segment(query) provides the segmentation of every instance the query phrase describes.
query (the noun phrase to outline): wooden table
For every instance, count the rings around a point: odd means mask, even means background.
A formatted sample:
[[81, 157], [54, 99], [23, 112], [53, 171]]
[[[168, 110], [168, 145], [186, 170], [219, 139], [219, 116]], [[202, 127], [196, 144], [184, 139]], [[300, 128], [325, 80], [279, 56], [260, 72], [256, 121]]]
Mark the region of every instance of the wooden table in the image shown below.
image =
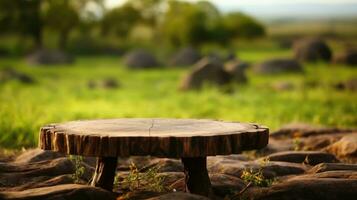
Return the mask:
[[158, 157], [181, 158], [184, 168], [186, 187], [187, 192], [208, 196], [211, 191], [211, 185], [206, 166], [206, 157], [209, 156], [235, 154], [239, 153], [243, 150], [249, 150], [262, 148], [266, 146], [268, 142], [269, 132], [268, 128], [260, 125], [249, 123], [225, 122], [221, 121], [193, 119], [107, 119], [101, 120], [75, 121], [57, 124], [51, 124], [41, 128], [40, 135], [40, 147], [45, 150], [51, 150], [68, 154], [98, 157], [95, 173], [92, 180], [91, 185], [100, 187], [108, 190], [112, 190], [117, 164], [117, 157], [140, 156], [144, 156], [149, 155]]

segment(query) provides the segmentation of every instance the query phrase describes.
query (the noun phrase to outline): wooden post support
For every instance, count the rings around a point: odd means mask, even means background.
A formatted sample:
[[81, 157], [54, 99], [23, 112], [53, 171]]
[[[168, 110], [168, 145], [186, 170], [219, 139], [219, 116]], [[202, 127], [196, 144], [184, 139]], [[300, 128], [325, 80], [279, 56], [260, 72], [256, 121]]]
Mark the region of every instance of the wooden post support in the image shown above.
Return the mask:
[[186, 192], [188, 192], [204, 196], [208, 196], [207, 197], [211, 195], [211, 184], [208, 173], [207, 168], [207, 162], [206, 157], [193, 157], [191, 158], [182, 158], [182, 162], [184, 166], [185, 179], [186, 187]]
[[112, 191], [113, 187], [113, 184], [115, 176], [117, 164], [117, 157], [98, 157], [95, 172], [92, 179], [91, 185], [96, 187], [100, 187], [109, 191]]

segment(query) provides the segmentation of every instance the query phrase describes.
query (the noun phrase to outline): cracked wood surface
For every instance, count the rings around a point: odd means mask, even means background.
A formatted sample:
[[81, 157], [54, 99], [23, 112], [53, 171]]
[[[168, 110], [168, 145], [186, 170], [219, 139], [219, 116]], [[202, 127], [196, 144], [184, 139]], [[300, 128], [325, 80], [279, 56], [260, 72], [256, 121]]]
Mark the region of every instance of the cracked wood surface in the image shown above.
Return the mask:
[[228, 122], [202, 119], [115, 119], [95, 120], [77, 121], [55, 124], [51, 124], [41, 128], [39, 146], [45, 150], [51, 150], [71, 154], [90, 156], [96, 156], [123, 157], [139, 155], [148, 155], [162, 157], [198, 157], [233, 154], [239, 153], [243, 150], [249, 150], [262, 148], [266, 146], [268, 142], [269, 132], [268, 128], [260, 125], [249, 123]]

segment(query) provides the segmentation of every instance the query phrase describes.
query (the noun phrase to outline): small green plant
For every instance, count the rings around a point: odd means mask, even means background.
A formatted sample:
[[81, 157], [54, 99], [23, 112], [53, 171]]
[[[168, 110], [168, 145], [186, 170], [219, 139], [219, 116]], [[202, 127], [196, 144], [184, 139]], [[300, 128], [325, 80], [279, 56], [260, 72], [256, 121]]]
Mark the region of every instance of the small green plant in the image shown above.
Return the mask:
[[115, 187], [121, 186], [121, 188], [125, 188], [131, 191], [144, 190], [158, 192], [162, 192], [168, 189], [163, 185], [164, 177], [159, 174], [160, 167], [159, 166], [155, 166], [148, 169], [144, 171], [142, 169], [138, 169], [136, 165], [132, 162], [130, 165], [130, 170], [128, 175], [122, 179], [118, 176], [115, 177]]
[[295, 151], [303, 150], [302, 149], [302, 143], [300, 139], [300, 138], [297, 137], [293, 139], [294, 152]]
[[75, 170], [73, 174], [72, 173], [72, 178], [75, 184], [76, 183], [81, 183], [81, 178], [83, 175], [85, 171], [85, 169], [82, 162], [83, 162], [83, 157], [81, 156], [70, 155], [69, 158], [72, 162], [75, 168]]
[[251, 169], [246, 169], [242, 172], [241, 179], [248, 184], [250, 183], [251, 184], [255, 186], [263, 187], [267, 187], [271, 185], [274, 181], [274, 179], [266, 179], [263, 174], [262, 171], [263, 170], [254, 171], [254, 170], [250, 168]]
[[271, 185], [274, 181], [274, 179], [268, 179], [264, 177], [263, 172], [263, 167], [267, 166], [268, 162], [269, 164], [269, 159], [267, 158], [263, 158], [265, 159], [261, 159], [259, 163], [260, 166], [258, 170], [253, 170], [252, 168], [248, 169], [244, 169], [241, 176], [241, 179], [249, 185], [252, 185], [262, 187], [267, 187]]

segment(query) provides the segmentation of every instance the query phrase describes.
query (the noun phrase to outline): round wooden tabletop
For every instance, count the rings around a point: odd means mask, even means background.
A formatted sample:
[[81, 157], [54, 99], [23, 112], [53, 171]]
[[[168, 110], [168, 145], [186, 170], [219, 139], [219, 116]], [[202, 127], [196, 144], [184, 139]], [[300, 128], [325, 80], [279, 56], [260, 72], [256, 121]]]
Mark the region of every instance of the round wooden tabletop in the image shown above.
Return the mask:
[[229, 122], [201, 119], [111, 119], [95, 120], [75, 121], [48, 125], [41, 128], [40, 135], [40, 148], [47, 150], [51, 150], [65, 153], [89, 156], [120, 157], [144, 155], [148, 155], [162, 157], [198, 157], [220, 155], [234, 154], [239, 153], [243, 150], [249, 150], [262, 148], [266, 146], [268, 142], [269, 134], [268, 128], [260, 125], [249, 123]]

